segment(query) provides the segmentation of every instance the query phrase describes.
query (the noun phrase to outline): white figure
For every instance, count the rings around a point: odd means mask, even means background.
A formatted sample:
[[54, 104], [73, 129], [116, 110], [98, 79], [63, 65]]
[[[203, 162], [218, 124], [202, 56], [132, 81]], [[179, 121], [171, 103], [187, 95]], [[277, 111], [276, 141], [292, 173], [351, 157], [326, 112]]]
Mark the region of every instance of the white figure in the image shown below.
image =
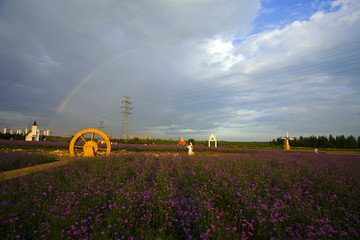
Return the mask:
[[189, 148], [188, 155], [193, 155], [194, 154], [193, 151], [193, 146], [191, 142], [190, 141], [190, 145], [187, 146], [188, 150]]

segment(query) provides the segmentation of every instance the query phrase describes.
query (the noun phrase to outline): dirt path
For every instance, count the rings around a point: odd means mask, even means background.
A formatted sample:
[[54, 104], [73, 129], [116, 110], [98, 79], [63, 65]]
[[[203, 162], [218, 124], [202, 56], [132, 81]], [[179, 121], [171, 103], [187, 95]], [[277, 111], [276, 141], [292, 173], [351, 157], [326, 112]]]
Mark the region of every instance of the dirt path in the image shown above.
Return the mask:
[[22, 176], [32, 173], [48, 169], [68, 164], [73, 161], [75, 160], [69, 157], [67, 158], [63, 158], [58, 161], [53, 162], [45, 164], [38, 165], [30, 167], [19, 169], [9, 171], [0, 173], [0, 182], [3, 181], [10, 179], [16, 178]]

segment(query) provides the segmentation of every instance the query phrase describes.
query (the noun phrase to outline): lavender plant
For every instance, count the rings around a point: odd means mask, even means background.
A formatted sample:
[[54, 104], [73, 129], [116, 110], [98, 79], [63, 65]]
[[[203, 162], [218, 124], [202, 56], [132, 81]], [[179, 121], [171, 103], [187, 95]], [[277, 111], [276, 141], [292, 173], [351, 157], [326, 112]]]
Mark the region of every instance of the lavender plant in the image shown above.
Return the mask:
[[[69, 142], [56, 142], [34, 141], [9, 140], [0, 139], [0, 149], [18, 149], [18, 148], [30, 150], [35, 149], [39, 149], [43, 150], [50, 149], [69, 149]], [[138, 152], [179, 152], [186, 152], [189, 150], [183, 145], [157, 145], [147, 144], [149, 145], [141, 144], [111, 144], [112, 151], [116, 151], [126, 149], [127, 151]], [[230, 148], [220, 147], [216, 148], [212, 147], [211, 148], [204, 146], [194, 146], [194, 151], [199, 152], [208, 152], [210, 151], [215, 152], [238, 153], [243, 153], [245, 149], [239, 148]], [[249, 151], [257, 151], [255, 150], [246, 150]]]
[[62, 149], [70, 147], [68, 142], [55, 142], [37, 141], [33, 141], [13, 140], [8, 140], [0, 139], [0, 148], [6, 148], [15, 149], [13, 148], [30, 149], [57, 149], [62, 148]]
[[0, 172], [3, 172], [28, 167], [51, 162], [56, 161], [55, 157], [53, 156], [45, 155], [40, 153], [30, 152], [19, 151], [15, 152], [0, 152]]
[[166, 154], [158, 156], [150, 154], [130, 153], [99, 158], [77, 159], [74, 163], [1, 183], [0, 228], [4, 238], [13, 239], [75, 239], [244, 239], [352, 239], [359, 238], [360, 221], [360, 155], [316, 154], [303, 152], [257, 151], [250, 154], [200, 154], [193, 156], [182, 154]]

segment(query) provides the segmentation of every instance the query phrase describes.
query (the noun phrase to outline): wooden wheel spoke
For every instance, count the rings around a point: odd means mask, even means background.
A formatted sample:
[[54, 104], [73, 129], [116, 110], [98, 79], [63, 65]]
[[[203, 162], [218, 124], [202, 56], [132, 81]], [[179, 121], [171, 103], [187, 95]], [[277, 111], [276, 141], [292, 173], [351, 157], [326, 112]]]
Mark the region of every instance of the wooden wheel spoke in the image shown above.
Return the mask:
[[106, 141], [104, 140], [106, 139], [102, 138], [101, 139], [97, 141], [97, 144], [101, 143], [101, 141]]
[[85, 138], [81, 135], [82, 136], [80, 136], [85, 143], [87, 142]]
[[98, 148], [98, 152], [99, 150], [103, 151], [106, 151], [108, 149], [106, 148]]
[[92, 132], [91, 141], [95, 140], [94, 139], [95, 132]]

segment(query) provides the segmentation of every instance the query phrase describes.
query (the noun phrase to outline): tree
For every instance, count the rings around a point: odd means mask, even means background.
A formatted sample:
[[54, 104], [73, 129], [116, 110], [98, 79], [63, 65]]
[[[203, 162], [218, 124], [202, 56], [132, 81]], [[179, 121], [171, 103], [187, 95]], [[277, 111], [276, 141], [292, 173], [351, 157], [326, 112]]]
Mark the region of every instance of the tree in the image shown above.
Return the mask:
[[308, 147], [319, 147], [318, 141], [317, 137], [313, 136], [310, 136], [309, 138], [309, 142], [310, 146]]
[[329, 147], [331, 148], [335, 148], [336, 146], [336, 141], [334, 137], [330, 134], [329, 137]]
[[341, 149], [347, 148], [347, 141], [344, 135], [339, 135], [341, 136], [337, 136], [336, 139], [336, 147], [339, 148], [343, 148]]
[[318, 143], [320, 148], [328, 148], [329, 146], [329, 141], [327, 137], [325, 136], [319, 136], [318, 139]]
[[356, 137], [354, 137], [351, 135], [347, 137], [346, 141], [347, 145], [347, 148], [352, 149], [356, 149], [357, 147], [357, 142], [355, 138]]

